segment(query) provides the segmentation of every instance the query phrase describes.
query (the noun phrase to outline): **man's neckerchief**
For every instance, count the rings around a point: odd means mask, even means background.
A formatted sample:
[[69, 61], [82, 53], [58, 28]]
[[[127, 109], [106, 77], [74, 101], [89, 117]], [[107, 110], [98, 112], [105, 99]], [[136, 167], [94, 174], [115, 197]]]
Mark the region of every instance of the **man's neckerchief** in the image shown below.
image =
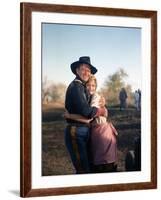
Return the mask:
[[73, 80], [80, 83], [84, 86], [84, 92], [88, 103], [90, 104], [90, 99], [91, 101], [90, 95], [86, 87], [86, 83], [83, 81], [78, 77], [77, 77]]

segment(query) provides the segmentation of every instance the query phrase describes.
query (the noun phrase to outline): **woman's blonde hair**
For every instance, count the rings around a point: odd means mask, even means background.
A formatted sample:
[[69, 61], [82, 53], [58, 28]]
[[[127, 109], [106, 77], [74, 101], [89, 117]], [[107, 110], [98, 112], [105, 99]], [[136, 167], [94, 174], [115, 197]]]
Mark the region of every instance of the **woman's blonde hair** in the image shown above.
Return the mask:
[[96, 89], [97, 87], [97, 80], [95, 76], [93, 75], [92, 74], [86, 83], [86, 86], [89, 82], [94, 81], [96, 85]]

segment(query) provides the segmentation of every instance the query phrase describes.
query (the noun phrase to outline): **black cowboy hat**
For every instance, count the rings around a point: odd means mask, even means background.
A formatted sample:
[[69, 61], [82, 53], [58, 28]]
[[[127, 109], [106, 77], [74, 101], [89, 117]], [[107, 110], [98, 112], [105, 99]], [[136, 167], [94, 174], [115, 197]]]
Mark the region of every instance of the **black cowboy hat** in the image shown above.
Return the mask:
[[89, 56], [83, 56], [79, 58], [79, 61], [73, 62], [71, 65], [71, 69], [74, 74], [76, 74], [76, 68], [79, 67], [80, 64], [88, 64], [92, 74], [94, 74], [98, 71], [97, 70], [94, 66], [91, 65], [90, 58]]

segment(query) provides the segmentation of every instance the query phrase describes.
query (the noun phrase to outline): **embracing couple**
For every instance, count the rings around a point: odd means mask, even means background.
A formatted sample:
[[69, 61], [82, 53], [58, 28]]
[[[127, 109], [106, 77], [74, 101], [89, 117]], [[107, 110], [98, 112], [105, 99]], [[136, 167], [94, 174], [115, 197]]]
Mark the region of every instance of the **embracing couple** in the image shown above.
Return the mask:
[[98, 70], [92, 65], [88, 56], [84, 56], [79, 58], [79, 60], [71, 64], [71, 70], [76, 76], [74, 80], [70, 84], [67, 89], [66, 94], [65, 105], [66, 111], [65, 116], [67, 123], [65, 131], [65, 143], [71, 158], [72, 162], [77, 174], [90, 173], [112, 172], [116, 171], [117, 153], [117, 142], [116, 140], [117, 132], [111, 122], [107, 122], [108, 112], [105, 106], [105, 99], [99, 95], [96, 91], [97, 85], [97, 81], [94, 75]]

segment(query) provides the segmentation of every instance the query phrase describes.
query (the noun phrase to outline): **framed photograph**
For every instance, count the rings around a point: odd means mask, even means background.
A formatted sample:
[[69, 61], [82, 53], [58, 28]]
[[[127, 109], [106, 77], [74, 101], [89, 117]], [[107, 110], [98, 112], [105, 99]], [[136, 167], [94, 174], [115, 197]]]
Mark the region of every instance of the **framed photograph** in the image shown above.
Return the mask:
[[[148, 189], [157, 189], [157, 11], [112, 8], [30, 3], [21, 3], [20, 11], [21, 67], [21, 105], [20, 170], [20, 193], [21, 197], [75, 194]], [[78, 140], [78, 136], [88, 133], [88, 138]], [[92, 104], [94, 97], [97, 97], [97, 104]], [[104, 126], [104, 132], [99, 130]], [[72, 87], [74, 92], [70, 92]]]

